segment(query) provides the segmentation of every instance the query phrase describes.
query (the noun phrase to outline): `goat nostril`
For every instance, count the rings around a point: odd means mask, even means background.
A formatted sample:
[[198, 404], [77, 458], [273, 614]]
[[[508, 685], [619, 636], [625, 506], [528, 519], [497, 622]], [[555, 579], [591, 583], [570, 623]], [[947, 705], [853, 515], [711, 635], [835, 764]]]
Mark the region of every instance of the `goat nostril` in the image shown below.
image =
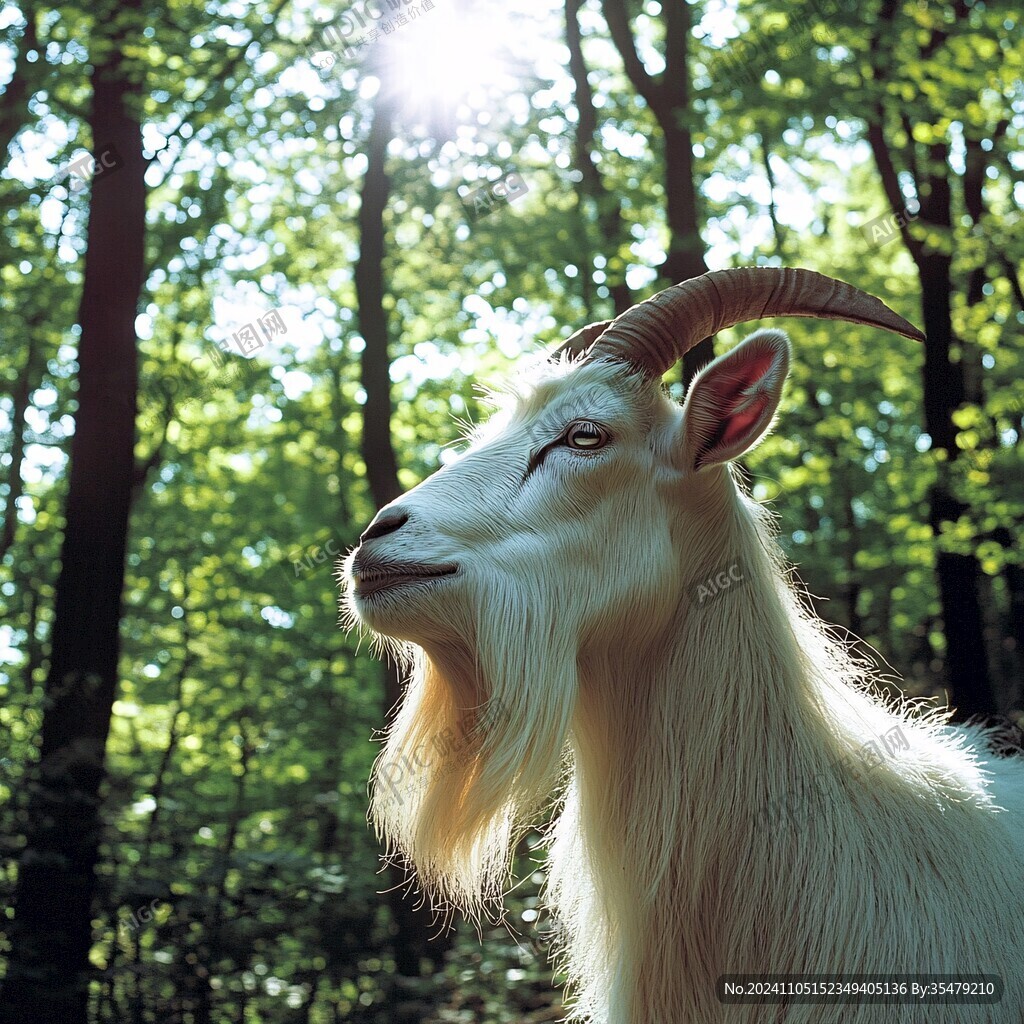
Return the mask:
[[408, 514], [396, 510], [376, 518], [360, 537], [360, 543], [364, 543], [369, 540], [381, 537], [396, 531], [406, 523], [409, 518]]

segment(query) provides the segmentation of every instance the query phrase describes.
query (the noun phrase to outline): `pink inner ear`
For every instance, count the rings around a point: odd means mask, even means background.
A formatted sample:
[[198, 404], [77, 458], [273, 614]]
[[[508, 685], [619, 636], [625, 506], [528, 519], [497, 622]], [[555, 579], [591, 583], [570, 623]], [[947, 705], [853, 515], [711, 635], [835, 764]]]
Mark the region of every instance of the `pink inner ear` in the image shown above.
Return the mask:
[[724, 428], [719, 437], [715, 438], [716, 445], [729, 445], [751, 431], [761, 419], [769, 402], [769, 395], [761, 395], [748, 400], [750, 404], [741, 412], [731, 413], [728, 418], [723, 424]]
[[770, 373], [777, 354], [768, 350], [756, 353], [752, 352], [743, 360], [722, 373], [708, 377], [704, 383], [709, 393], [706, 400], [707, 405], [717, 411], [717, 425], [705, 438], [696, 460], [698, 468], [709, 455], [730, 449], [754, 431], [763, 418], [772, 401], [771, 389], [764, 386], [766, 375]]
[[734, 405], [741, 402], [740, 393], [761, 381], [770, 370], [776, 354], [769, 350], [756, 354], [752, 353], [743, 361], [730, 370], [728, 377], [724, 376], [716, 390], [723, 400], [723, 411], [728, 413]]

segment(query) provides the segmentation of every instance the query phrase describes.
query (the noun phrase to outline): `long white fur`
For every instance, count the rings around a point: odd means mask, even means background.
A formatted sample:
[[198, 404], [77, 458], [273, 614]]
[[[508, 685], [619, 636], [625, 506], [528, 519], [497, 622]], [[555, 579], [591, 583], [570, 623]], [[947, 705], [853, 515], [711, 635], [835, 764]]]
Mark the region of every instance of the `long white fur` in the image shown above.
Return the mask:
[[[795, 596], [766, 510], [747, 497], [729, 465], [687, 466], [695, 428], [656, 386], [616, 365], [597, 362], [542, 368], [513, 395], [462, 456], [396, 502], [411, 518], [400, 531], [372, 542], [374, 552], [397, 561], [458, 562], [459, 576], [366, 601], [347, 593], [352, 618], [397, 641], [411, 663], [407, 694], [375, 768], [370, 815], [393, 853], [411, 862], [428, 891], [473, 915], [496, 906], [506, 886], [514, 841], [553, 799], [559, 802], [550, 835], [548, 898], [569, 936], [563, 952], [574, 998], [572, 1019], [607, 1024], [802, 1024], [924, 1022], [931, 1024], [1007, 1024], [1024, 1020], [1024, 770], [1019, 762], [990, 757], [980, 735], [873, 695], [871, 671]], [[982, 973], [1002, 975], [1006, 992], [998, 1005], [724, 1006], [716, 996], [716, 979], [724, 973]], [[524, 482], [529, 456], [577, 417], [609, 427], [614, 444], [586, 456], [557, 446]], [[855, 776], [861, 750], [897, 725], [910, 746]], [[695, 598], [696, 583], [736, 565], [730, 584], [705, 601]], [[448, 735], [496, 707], [501, 710], [448, 754]]]

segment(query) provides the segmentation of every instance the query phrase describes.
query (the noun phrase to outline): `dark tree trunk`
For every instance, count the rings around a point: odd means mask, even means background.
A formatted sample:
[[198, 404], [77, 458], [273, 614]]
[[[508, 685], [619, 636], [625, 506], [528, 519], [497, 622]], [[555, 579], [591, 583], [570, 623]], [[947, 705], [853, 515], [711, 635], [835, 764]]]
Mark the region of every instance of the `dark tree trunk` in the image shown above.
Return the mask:
[[[677, 283], [707, 272], [701, 235], [696, 183], [694, 173], [691, 125], [694, 115], [691, 104], [688, 51], [692, 23], [689, 3], [671, 2], [662, 5], [666, 41], [664, 72], [656, 77], [648, 74], [637, 52], [625, 0], [603, 0], [603, 12], [614, 43], [622, 58], [627, 76], [651, 109], [662, 132], [665, 166], [666, 215], [669, 232], [669, 251], [660, 271], [665, 284]], [[708, 337], [691, 349], [683, 359], [683, 383], [687, 388], [698, 370], [714, 357], [712, 339]]]
[[[392, 111], [382, 92], [376, 99], [368, 149], [368, 163], [363, 184], [359, 217], [360, 251], [355, 271], [359, 326], [365, 344], [361, 360], [361, 381], [367, 397], [363, 408], [362, 452], [373, 500], [378, 510], [401, 494], [391, 436], [392, 399], [391, 395], [389, 337], [384, 298], [385, 211], [390, 194], [390, 179], [386, 172], [387, 147], [392, 137]], [[418, 978], [424, 957], [438, 962], [451, 941], [443, 937], [431, 938], [439, 931], [433, 917], [425, 906], [418, 908], [412, 898], [403, 897], [407, 889], [405, 872], [396, 866], [388, 867], [390, 906], [395, 924], [394, 951], [397, 974]], [[382, 668], [384, 687], [383, 713], [389, 721], [401, 697], [402, 687], [398, 666], [388, 661]]]
[[[980, 570], [976, 557], [941, 550], [941, 541], [935, 558], [947, 647], [946, 669], [958, 721], [994, 716], [998, 711], [989, 675], [982, 611], [978, 591]], [[952, 360], [953, 334], [951, 316], [951, 258], [946, 251], [922, 251], [918, 261], [925, 335], [924, 386], [925, 424], [936, 448], [942, 449], [951, 463], [960, 454], [956, 442], [957, 428], [952, 415], [965, 398], [962, 362]], [[923, 223], [951, 232], [952, 228], [946, 146], [938, 145], [930, 147], [928, 180], [922, 192], [920, 216]], [[946, 524], [953, 524], [968, 509], [953, 495], [945, 465], [940, 467], [939, 477], [931, 489], [929, 523], [938, 540]]]
[[[953, 413], [965, 400], [964, 362], [953, 347], [966, 347], [953, 334], [951, 315], [952, 263], [950, 246], [923, 244], [903, 222], [904, 203], [892, 146], [885, 132], [889, 118], [884, 87], [888, 58], [884, 43], [893, 36], [892, 26], [898, 10], [897, 0], [882, 0], [878, 32], [871, 51], [876, 55], [875, 76], [876, 96], [868, 126], [869, 141], [892, 212], [899, 217], [901, 236], [917, 267], [921, 289], [922, 314], [926, 336], [923, 373], [925, 427], [935, 448], [943, 451], [949, 464], [959, 455]], [[992, 717], [998, 713], [985, 646], [984, 621], [979, 595], [980, 566], [974, 556], [943, 551], [941, 535], [946, 525], [954, 523], [968, 509], [954, 496], [946, 464], [939, 467], [939, 475], [929, 494], [929, 523], [936, 540], [936, 567], [946, 644], [946, 672], [957, 721]], [[908, 135], [905, 173], [912, 174], [920, 205], [918, 220], [940, 238], [952, 238], [951, 185], [948, 147], [941, 141], [928, 146], [923, 167], [918, 164], [912, 134]], [[946, 40], [944, 31], [934, 31], [921, 53], [929, 59]], [[967, 15], [963, 0], [957, 0], [953, 8], [958, 19]], [[901, 124], [912, 133], [911, 119], [904, 113]]]
[[[0, 993], [0, 1020], [5, 1024], [43, 1023], [86, 1024], [88, 995], [94, 874], [100, 833], [99, 790], [104, 773], [104, 754], [117, 678], [122, 587], [133, 468], [134, 420], [137, 379], [135, 320], [142, 281], [145, 210], [141, 132], [130, 102], [139, 88], [130, 84], [122, 52], [129, 30], [114, 27], [108, 56], [94, 67], [91, 125], [95, 154], [112, 145], [124, 165], [120, 169], [93, 180], [80, 323], [78, 412], [72, 446], [61, 569], [56, 588], [55, 611], [40, 760], [28, 785], [26, 846], [19, 864], [10, 960]], [[113, 18], [137, 17], [139, 0], [119, 5]]]
[[365, 344], [361, 360], [361, 382], [366, 395], [363, 419], [362, 452], [372, 495], [378, 508], [392, 501], [401, 493], [397, 475], [397, 461], [391, 439], [391, 422], [393, 407], [390, 384], [390, 360], [387, 316], [384, 306], [384, 272], [385, 236], [384, 215], [390, 195], [391, 180], [386, 171], [386, 151], [392, 136], [392, 116], [388, 99], [379, 95], [376, 102], [368, 147], [368, 165], [364, 178], [359, 215], [360, 250], [354, 273], [358, 304], [358, 323]]
[[[1008, 594], [1008, 623], [1012, 638], [1016, 665], [1020, 665], [1024, 657], [1024, 567], [1009, 561], [1003, 570]], [[1018, 680], [1017, 685], [1009, 696], [1008, 704], [1015, 701], [1018, 708], [1024, 703], [1024, 680]], [[1012, 540], [1006, 545], [1012, 549]]]

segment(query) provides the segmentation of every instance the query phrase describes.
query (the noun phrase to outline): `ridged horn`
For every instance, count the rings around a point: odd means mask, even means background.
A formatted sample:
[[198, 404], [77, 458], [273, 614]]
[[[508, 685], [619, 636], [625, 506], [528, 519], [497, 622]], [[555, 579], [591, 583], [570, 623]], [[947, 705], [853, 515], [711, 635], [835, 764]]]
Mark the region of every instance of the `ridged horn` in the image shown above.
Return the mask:
[[593, 340], [589, 358], [607, 358], [628, 363], [653, 376], [661, 376], [694, 345], [724, 329], [746, 322], [774, 316], [814, 317], [875, 326], [921, 342], [925, 335], [878, 299], [850, 285], [809, 270], [788, 268], [741, 268], [710, 272], [673, 286], [634, 306], [610, 323], [593, 324], [576, 332], [562, 346], [563, 350], [573, 342], [580, 351]]

